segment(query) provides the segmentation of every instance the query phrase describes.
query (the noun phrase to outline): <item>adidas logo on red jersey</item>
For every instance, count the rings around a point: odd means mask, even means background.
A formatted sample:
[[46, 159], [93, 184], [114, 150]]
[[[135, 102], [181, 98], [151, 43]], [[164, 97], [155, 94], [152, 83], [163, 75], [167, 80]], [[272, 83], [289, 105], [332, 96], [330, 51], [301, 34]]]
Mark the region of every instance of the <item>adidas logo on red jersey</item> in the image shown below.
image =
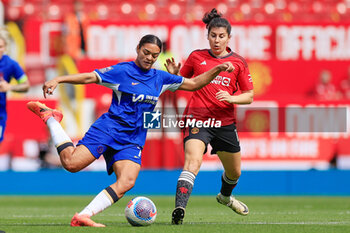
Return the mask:
[[204, 62], [200, 63], [200, 65], [206, 65], [206, 61], [202, 61]]

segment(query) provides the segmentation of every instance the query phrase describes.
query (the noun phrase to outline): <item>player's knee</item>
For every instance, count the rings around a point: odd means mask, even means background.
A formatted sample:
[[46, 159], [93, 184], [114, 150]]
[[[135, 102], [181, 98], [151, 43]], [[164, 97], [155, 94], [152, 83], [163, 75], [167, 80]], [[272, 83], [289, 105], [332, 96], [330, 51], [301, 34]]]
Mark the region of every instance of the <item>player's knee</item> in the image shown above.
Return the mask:
[[135, 179], [127, 179], [129, 180], [125, 183], [127, 184], [125, 185], [128, 190], [129, 190], [134, 187], [135, 183]]
[[72, 173], [75, 173], [80, 171], [80, 169], [77, 169], [79, 168], [72, 166], [68, 165], [63, 167], [68, 171]]
[[241, 171], [238, 171], [234, 173], [233, 178], [235, 180], [239, 179], [241, 175]]
[[240, 178], [241, 174], [241, 170], [235, 170], [228, 172], [229, 171], [225, 171], [226, 176], [230, 179], [233, 180], [238, 180]]
[[134, 187], [136, 180], [132, 178], [128, 178], [124, 180], [123, 181], [123, 185], [125, 192], [126, 192]]
[[70, 172], [73, 173], [79, 172], [81, 169], [81, 167], [77, 164], [71, 162], [65, 161], [67, 162], [63, 162], [62, 164], [65, 169]]
[[186, 170], [192, 172], [192, 173], [197, 174], [200, 168], [201, 164], [201, 160], [195, 159], [190, 159], [185, 162], [184, 170]]

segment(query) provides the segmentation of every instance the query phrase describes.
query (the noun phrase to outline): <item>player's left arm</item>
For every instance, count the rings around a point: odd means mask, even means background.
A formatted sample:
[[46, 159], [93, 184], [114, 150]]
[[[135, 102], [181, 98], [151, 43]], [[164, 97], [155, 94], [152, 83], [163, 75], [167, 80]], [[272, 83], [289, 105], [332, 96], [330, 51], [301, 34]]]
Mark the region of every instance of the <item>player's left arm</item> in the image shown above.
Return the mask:
[[26, 75], [22, 75], [22, 77], [21, 78], [17, 80], [17, 84], [8, 83], [6, 80], [2, 79], [0, 81], [0, 92], [6, 92], [10, 91], [22, 93], [20, 92], [26, 92], [29, 90], [30, 86], [28, 79]]
[[[11, 77], [9, 81], [2, 78], [0, 80], [0, 92], [6, 92], [10, 91], [17, 92], [26, 92], [29, 90], [30, 86], [27, 75], [24, 72], [20, 65], [15, 61], [11, 59], [10, 60], [10, 64], [9, 68]], [[10, 82], [12, 78], [16, 80], [16, 82]]]
[[252, 90], [242, 91], [242, 93], [238, 95], [230, 95], [227, 91], [219, 90], [221, 91], [217, 92], [216, 97], [219, 101], [225, 101], [232, 104], [251, 104], [253, 101], [254, 91]]
[[44, 83], [43, 88], [43, 94], [46, 99], [46, 94], [52, 95], [54, 91], [59, 83], [81, 84], [99, 83], [100, 81], [95, 72], [90, 72], [88, 73], [82, 73], [70, 75], [61, 76], [55, 77], [55, 78]]

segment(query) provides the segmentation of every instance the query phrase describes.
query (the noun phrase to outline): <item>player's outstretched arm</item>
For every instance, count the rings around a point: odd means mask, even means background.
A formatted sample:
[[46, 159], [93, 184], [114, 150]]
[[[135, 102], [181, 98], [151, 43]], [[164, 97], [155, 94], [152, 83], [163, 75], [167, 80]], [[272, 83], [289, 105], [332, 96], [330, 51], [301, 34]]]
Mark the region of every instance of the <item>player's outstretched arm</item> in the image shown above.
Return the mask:
[[46, 94], [51, 95], [52, 95], [58, 84], [61, 83], [81, 84], [99, 83], [99, 80], [97, 76], [94, 72], [89, 72], [91, 73], [83, 73], [71, 75], [61, 76], [59, 76], [55, 78], [44, 83], [43, 88], [43, 94], [46, 99]]
[[182, 84], [179, 88], [179, 90], [194, 91], [200, 89], [211, 82], [220, 72], [224, 71], [231, 72], [234, 70], [234, 66], [230, 62], [226, 62], [216, 66], [210, 70], [202, 74], [190, 79], [186, 78], [184, 78], [184, 82]]

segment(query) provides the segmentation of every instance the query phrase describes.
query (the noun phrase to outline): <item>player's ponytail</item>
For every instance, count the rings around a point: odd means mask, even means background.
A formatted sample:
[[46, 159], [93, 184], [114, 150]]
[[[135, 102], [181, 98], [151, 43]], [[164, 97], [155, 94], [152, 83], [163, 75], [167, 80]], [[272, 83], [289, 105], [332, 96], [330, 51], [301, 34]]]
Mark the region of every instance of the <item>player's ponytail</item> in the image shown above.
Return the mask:
[[223, 18], [221, 13], [217, 12], [216, 8], [214, 8], [209, 12], [205, 13], [204, 18], [203, 16], [202, 20], [206, 25], [207, 30], [208, 28], [208, 33], [210, 32], [211, 28], [215, 28], [222, 27], [226, 28], [226, 30], [229, 36], [231, 33], [231, 26], [229, 22], [224, 18]]

